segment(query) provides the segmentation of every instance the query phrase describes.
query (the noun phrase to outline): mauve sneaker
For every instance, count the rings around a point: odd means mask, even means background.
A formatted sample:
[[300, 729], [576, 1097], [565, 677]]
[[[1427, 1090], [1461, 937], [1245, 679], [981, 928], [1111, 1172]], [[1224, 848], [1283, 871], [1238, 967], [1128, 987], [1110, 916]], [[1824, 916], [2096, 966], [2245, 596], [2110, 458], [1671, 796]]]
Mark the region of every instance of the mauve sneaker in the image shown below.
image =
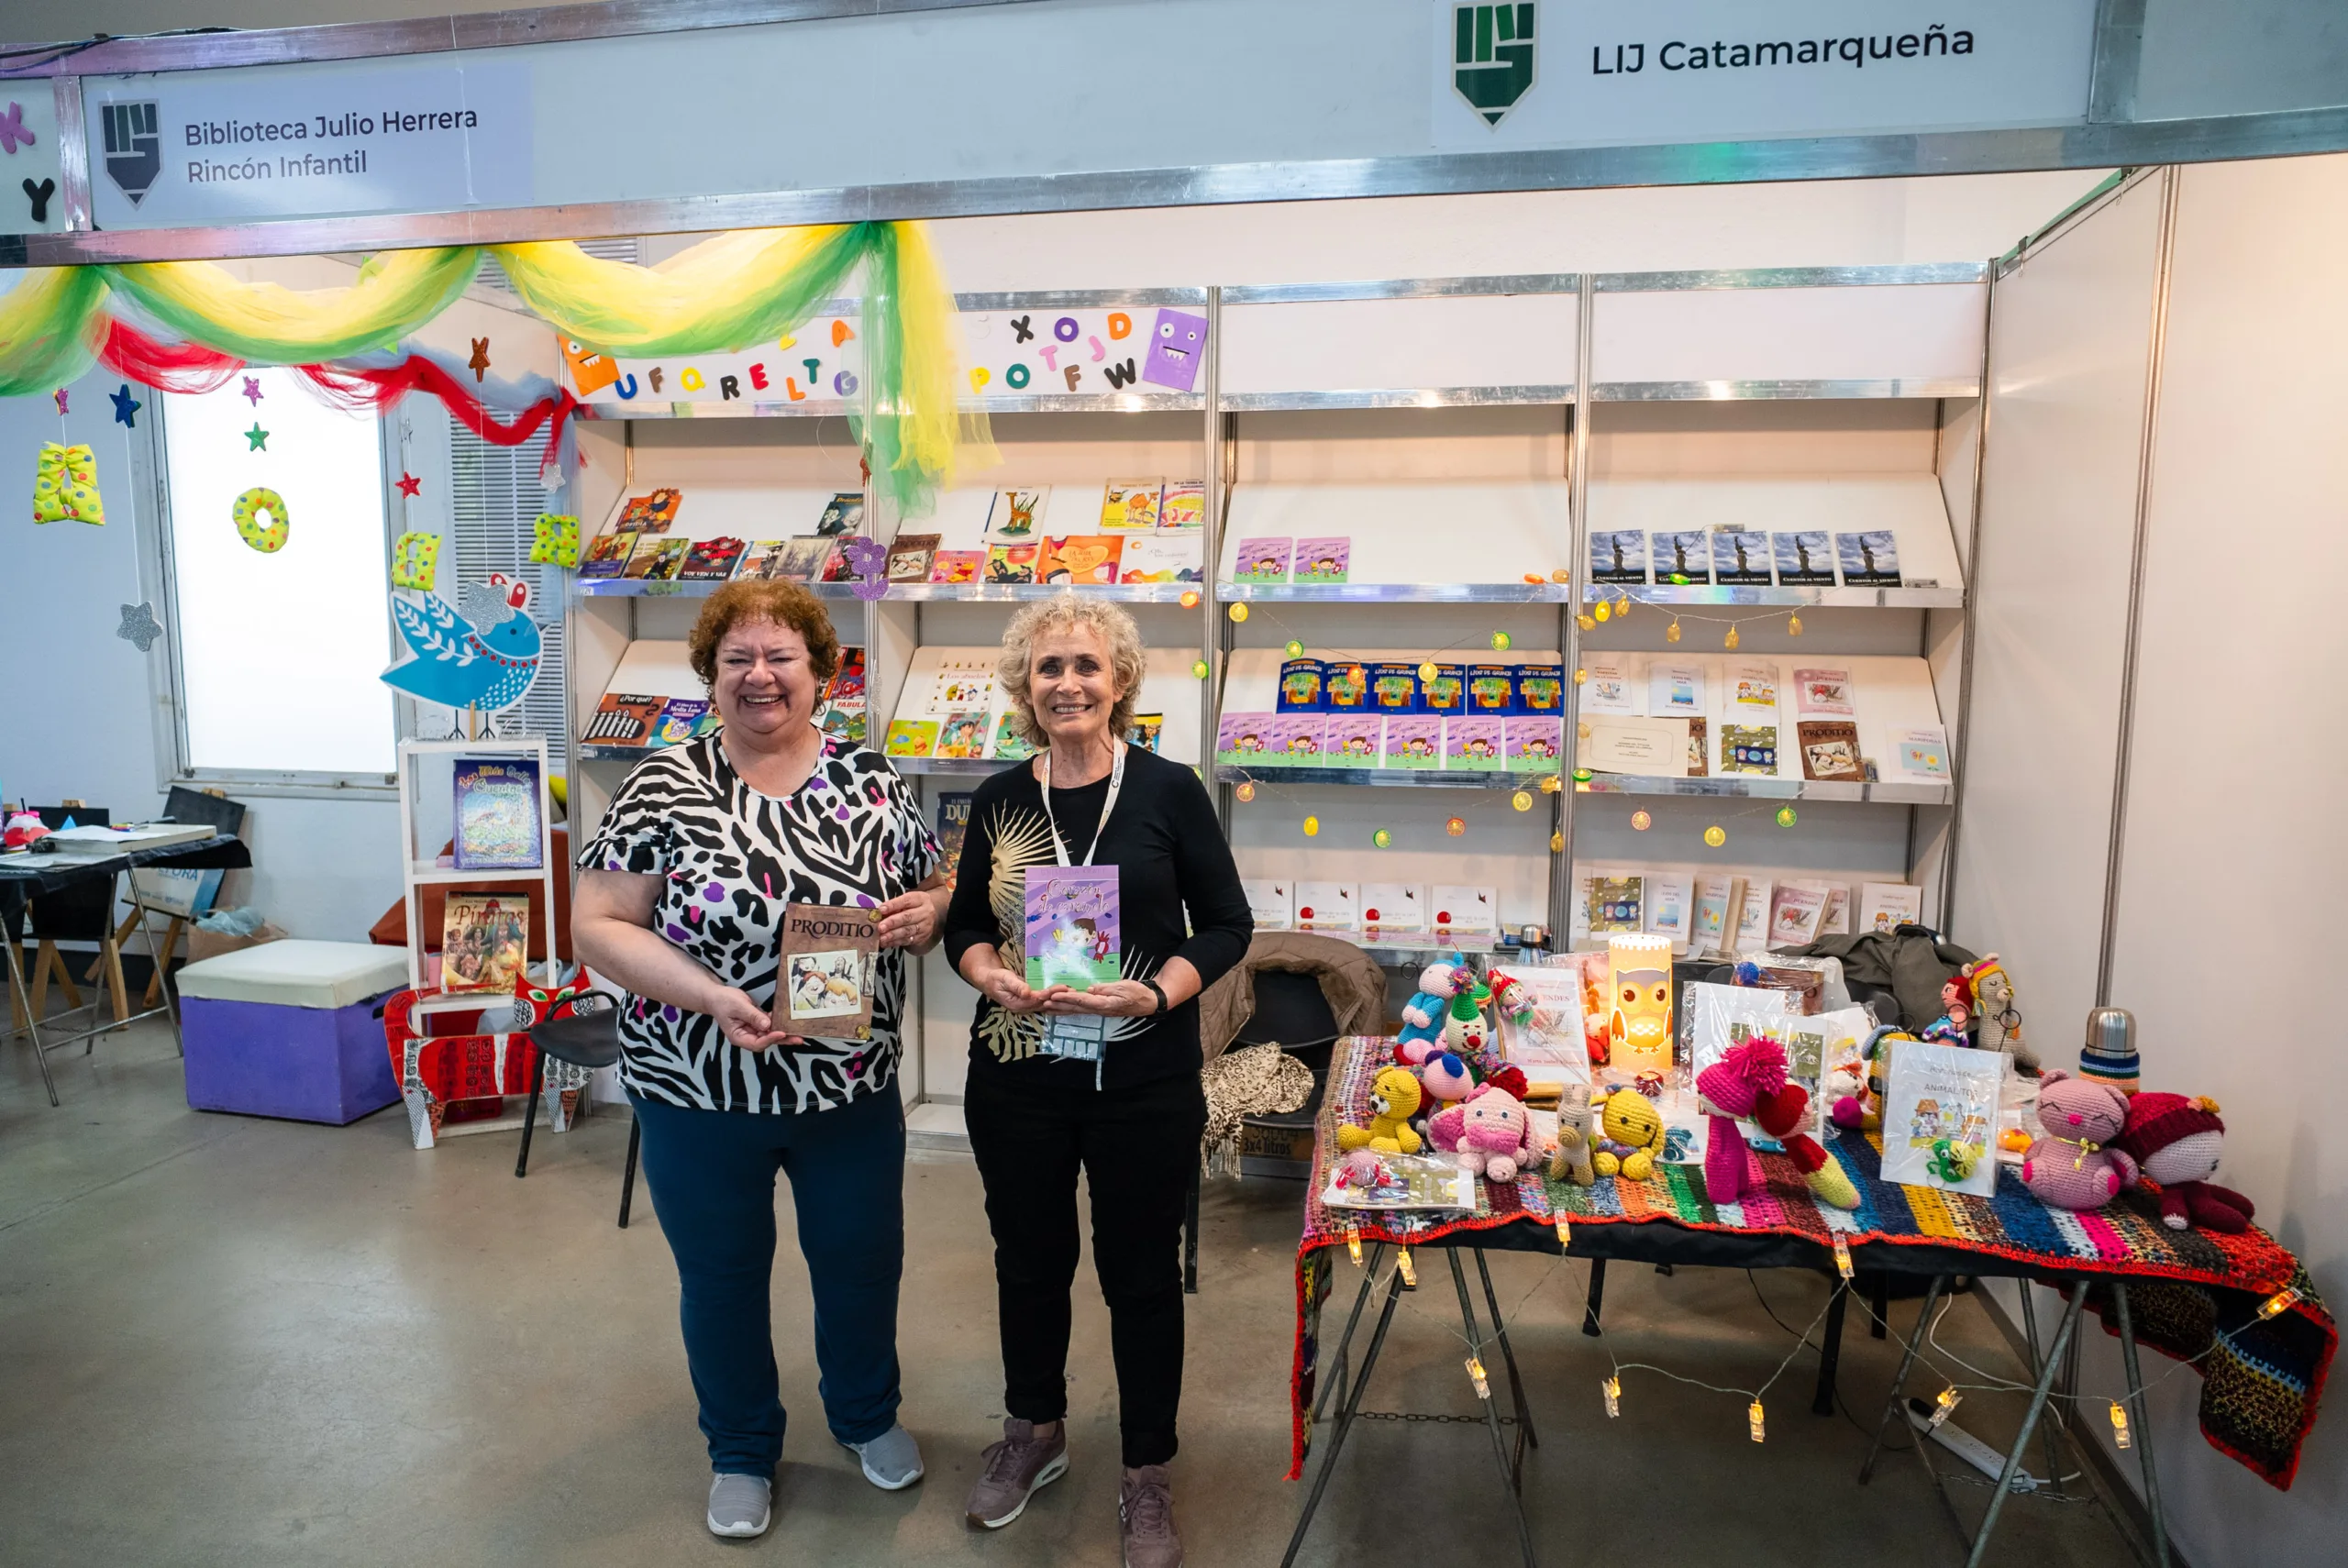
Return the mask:
[[1004, 1421], [1004, 1438], [983, 1451], [981, 1474], [970, 1493], [966, 1510], [969, 1524], [990, 1529], [1002, 1528], [1018, 1518], [1036, 1490], [1063, 1475], [1068, 1466], [1064, 1421], [1048, 1440], [1036, 1437], [1033, 1422], [1009, 1418]]
[[1174, 1523], [1169, 1474], [1164, 1464], [1125, 1469], [1121, 1488], [1121, 1543], [1124, 1568], [1180, 1568], [1183, 1559], [1181, 1543]]

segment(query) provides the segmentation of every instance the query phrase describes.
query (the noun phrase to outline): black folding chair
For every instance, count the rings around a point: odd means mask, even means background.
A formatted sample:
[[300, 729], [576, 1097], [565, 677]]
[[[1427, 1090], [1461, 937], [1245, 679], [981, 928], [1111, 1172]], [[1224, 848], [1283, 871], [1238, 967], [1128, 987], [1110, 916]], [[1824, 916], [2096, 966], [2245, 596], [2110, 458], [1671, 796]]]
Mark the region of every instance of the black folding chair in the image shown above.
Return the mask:
[[[620, 1056], [617, 1003], [604, 993], [590, 993], [580, 998], [565, 1014], [536, 1025], [527, 1033], [537, 1052], [515, 1175], [519, 1178], [526, 1176], [537, 1109], [544, 1089], [546, 1061], [550, 1058], [592, 1070], [615, 1065]], [[632, 1117], [617, 1223], [621, 1229], [628, 1228], [640, 1143], [640, 1124]], [[602, 1006], [581, 1011], [583, 1005], [600, 999]]]

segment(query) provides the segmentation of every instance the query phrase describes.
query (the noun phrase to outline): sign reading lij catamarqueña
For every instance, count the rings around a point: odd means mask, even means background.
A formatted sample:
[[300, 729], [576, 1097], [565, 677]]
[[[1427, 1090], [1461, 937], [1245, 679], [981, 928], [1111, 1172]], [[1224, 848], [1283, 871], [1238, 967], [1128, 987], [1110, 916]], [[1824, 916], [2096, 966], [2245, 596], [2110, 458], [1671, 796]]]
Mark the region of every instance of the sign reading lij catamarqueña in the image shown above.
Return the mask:
[[1620, 144], [1666, 144], [2055, 124], [2081, 120], [2086, 113], [2095, 0], [1647, 0], [1637, 6], [1584, 0], [1475, 4], [1434, 0], [1434, 144], [1443, 150], [1485, 150]]
[[533, 194], [530, 75], [518, 61], [470, 62], [234, 70], [86, 80], [85, 108], [94, 216], [102, 228], [205, 226], [332, 214], [527, 205]]

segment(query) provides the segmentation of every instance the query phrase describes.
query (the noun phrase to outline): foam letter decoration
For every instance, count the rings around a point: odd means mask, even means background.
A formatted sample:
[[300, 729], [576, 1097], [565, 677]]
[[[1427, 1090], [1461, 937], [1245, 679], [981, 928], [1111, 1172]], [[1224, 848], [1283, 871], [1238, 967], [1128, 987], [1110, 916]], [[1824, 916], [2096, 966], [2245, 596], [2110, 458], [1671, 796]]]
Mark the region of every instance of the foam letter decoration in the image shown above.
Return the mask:
[[969, 373], [974, 393], [982, 394], [985, 387], [992, 379], [989, 370], [983, 366], [972, 368]]
[[1004, 377], [1006, 385], [1014, 390], [1025, 389], [1033, 377], [1027, 366], [1022, 362], [1009, 366]]
[[534, 564], [552, 564], [565, 568], [575, 568], [579, 561], [581, 547], [579, 519], [573, 515], [542, 513], [536, 518], [533, 547], [528, 559]]
[[[854, 395], [858, 391], [860, 384], [857, 377], [851, 372], [844, 370], [835, 374], [833, 384], [835, 392], [843, 398]], [[977, 376], [984, 376], [983, 370], [973, 372]]]
[[1105, 346], [1098, 337], [1089, 337], [1088, 341], [1091, 349], [1091, 359], [1097, 363], [1105, 359]]
[[1072, 392], [1076, 392], [1081, 371], [1081, 366], [1073, 363], [1062, 369], [1069, 391]]
[[1080, 326], [1073, 316], [1063, 316], [1056, 320], [1053, 329], [1055, 337], [1061, 342], [1073, 342], [1080, 334]]
[[45, 442], [39, 452], [32, 513], [37, 524], [71, 520], [102, 525], [105, 520], [95, 476], [94, 449], [88, 445], [65, 446]]
[[1044, 361], [1047, 370], [1055, 370], [1058, 369], [1056, 357], [1059, 347], [1056, 344], [1040, 345], [1037, 351]]
[[1121, 340], [1131, 334], [1133, 324], [1129, 315], [1122, 312], [1112, 312], [1107, 315], [1106, 324], [1112, 341]]
[[391, 580], [394, 587], [427, 592], [435, 588], [437, 581], [437, 556], [441, 541], [437, 534], [412, 531], [401, 534], [395, 541]]
[[857, 336], [844, 320], [835, 319], [832, 325], [831, 333], [833, 347], [837, 348]]
[[790, 402], [804, 401], [807, 395], [800, 387], [795, 378], [785, 377], [785, 385]]
[[763, 362], [754, 362], [748, 367], [748, 375], [754, 390], [766, 390], [770, 384]]
[[801, 361], [807, 373], [808, 385], [812, 389], [820, 385], [819, 370], [821, 362], [819, 359], [812, 358]]
[[680, 390], [687, 392], [696, 392], [705, 389], [705, 381], [696, 368], [688, 366], [681, 372], [679, 379]]
[[722, 401], [732, 401], [741, 396], [738, 378], [730, 374], [724, 374], [719, 378], [719, 387]]

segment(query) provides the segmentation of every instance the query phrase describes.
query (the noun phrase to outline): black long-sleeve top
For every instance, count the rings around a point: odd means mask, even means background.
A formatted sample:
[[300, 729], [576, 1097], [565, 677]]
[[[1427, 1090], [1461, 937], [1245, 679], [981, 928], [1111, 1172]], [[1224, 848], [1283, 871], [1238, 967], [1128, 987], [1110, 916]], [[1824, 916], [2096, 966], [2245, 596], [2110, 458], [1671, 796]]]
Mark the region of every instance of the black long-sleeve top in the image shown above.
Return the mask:
[[[1123, 789], [1093, 857], [1094, 864], [1118, 867], [1120, 933], [1125, 978], [1151, 979], [1169, 958], [1181, 956], [1209, 986], [1243, 959], [1254, 925], [1238, 872], [1205, 788], [1191, 769], [1137, 746], [1128, 746]], [[947, 954], [958, 974], [963, 955], [975, 944], [992, 944], [1013, 968], [1024, 964], [1024, 870], [1058, 863], [1039, 785], [1028, 762], [992, 774], [975, 791], [944, 935]], [[1202, 1060], [1196, 999], [1154, 1018], [1113, 1019], [1098, 1082], [1113, 1089], [1200, 1069]], [[1006, 1013], [980, 996], [971, 1039], [970, 1073], [1061, 1075], [1093, 1082], [1093, 1064], [1039, 1053], [1043, 1015]], [[1072, 865], [1081, 863], [1100, 820], [1110, 781], [1105, 778], [1077, 789], [1053, 789], [1051, 805]]]

